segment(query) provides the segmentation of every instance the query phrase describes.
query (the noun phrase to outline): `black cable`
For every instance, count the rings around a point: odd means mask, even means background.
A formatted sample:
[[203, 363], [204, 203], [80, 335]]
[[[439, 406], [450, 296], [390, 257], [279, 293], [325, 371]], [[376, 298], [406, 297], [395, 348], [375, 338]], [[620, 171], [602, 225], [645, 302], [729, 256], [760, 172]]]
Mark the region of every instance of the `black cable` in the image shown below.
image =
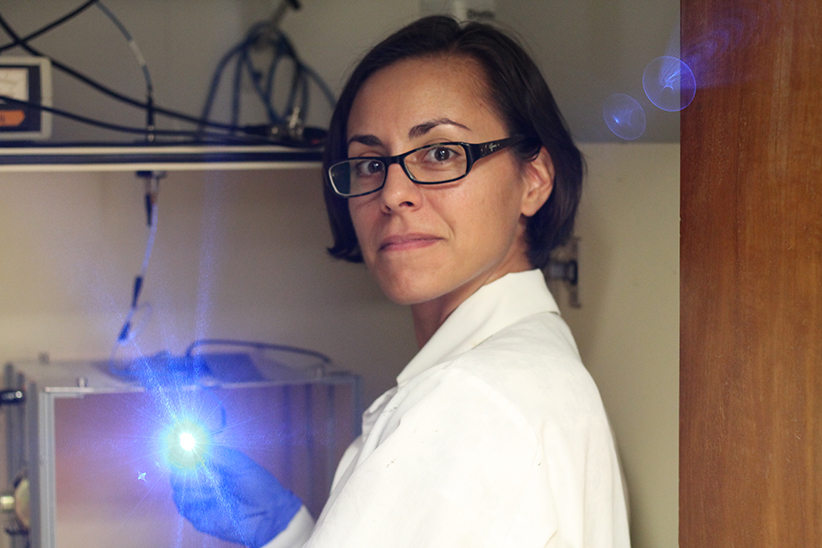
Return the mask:
[[233, 97], [230, 123], [235, 126], [239, 123], [241, 87], [242, 81], [242, 59], [247, 53], [247, 48], [242, 48], [239, 53], [239, 58], [235, 64], [233, 79]]
[[111, 353], [110, 363], [114, 363], [114, 359], [118, 348], [129, 341], [136, 335], [133, 331], [133, 319], [140, 309], [139, 300], [141, 292], [156, 238], [158, 215], [157, 197], [158, 199], [160, 181], [167, 173], [159, 171], [138, 171], [137, 176], [144, 179], [146, 183], [145, 204], [147, 209], [149, 234], [148, 235], [144, 257], [139, 273], [135, 277], [131, 303], [122, 327]]
[[[214, 72], [201, 115], [202, 120], [209, 118], [221, 82], [227, 68], [234, 62], [231, 86], [231, 124], [239, 125], [240, 113], [241, 86], [243, 76], [246, 70], [250, 76], [254, 92], [266, 110], [269, 119], [272, 123], [286, 125], [294, 136], [299, 129], [297, 123], [306, 118], [309, 101], [309, 82], [315, 82], [333, 109], [335, 102], [333, 93], [317, 74], [300, 60], [291, 42], [277, 27], [267, 23], [259, 23], [252, 26], [243, 39], [232, 47], [221, 59]], [[285, 105], [285, 112], [279, 112], [273, 103], [274, 89], [274, 80], [278, 67], [285, 58], [293, 62], [293, 71], [289, 93]], [[263, 46], [270, 48], [272, 57], [266, 69], [257, 70], [252, 61], [251, 50]]]
[[[144, 110], [150, 109], [148, 104], [122, 94], [102, 84], [32, 47], [23, 41], [0, 14], [0, 27], [25, 50], [32, 55], [49, 58], [53, 67], [69, 75], [101, 93], [131, 106]], [[238, 129], [229, 125], [210, 121], [155, 105], [152, 110], [159, 114], [191, 123], [221, 129], [233, 131]]]
[[0, 25], [7, 34], [19, 43], [20, 46], [32, 55], [49, 58], [53, 66], [97, 90], [114, 98], [133, 106], [141, 108], [145, 108], [146, 104], [121, 94], [97, 82], [68, 66], [32, 47], [20, 39], [19, 35], [12, 29], [0, 13]]
[[10, 104], [30, 107], [55, 114], [75, 121], [108, 130], [131, 134], [146, 135], [150, 133], [158, 136], [171, 137], [186, 137], [199, 138], [206, 137], [217, 140], [221, 140], [229, 137], [242, 142], [267, 142], [272, 143], [276, 142], [262, 135], [251, 133], [246, 133], [248, 128], [237, 128], [243, 131], [243, 135], [211, 133], [205, 133], [193, 131], [173, 130], [163, 130], [143, 128], [138, 128], [105, 122], [59, 109], [32, 102], [20, 100], [6, 96], [0, 94], [0, 101]]
[[[152, 112], [197, 125], [198, 129], [194, 132], [159, 130], [152, 131], [103, 122], [49, 107], [23, 102], [18, 103], [36, 107], [78, 121], [111, 130], [144, 135], [177, 136], [189, 136], [196, 140], [210, 138], [224, 139], [228, 136], [204, 133], [203, 128], [208, 127], [231, 132], [232, 137], [238, 131], [250, 136], [265, 137], [264, 141], [283, 144], [282, 131], [266, 126], [243, 126], [214, 122], [209, 119], [210, 111], [223, 70], [233, 56], [245, 48], [249, 48], [262, 30], [262, 25], [255, 26], [245, 39], [224, 56], [215, 72], [204, 111], [205, 115], [200, 118], [155, 105], [152, 100], [143, 102], [120, 93], [106, 86], [32, 47], [27, 42], [31, 37], [21, 38], [0, 13], [0, 27], [11, 37], [15, 44], [21, 47], [32, 55], [48, 58], [54, 68], [63, 72], [101, 93], [128, 105], [146, 111], [153, 127]], [[319, 87], [333, 108], [335, 100], [330, 90], [314, 71], [300, 62], [296, 57], [293, 48], [288, 44], [289, 52], [294, 54], [292, 58], [298, 66], [297, 70], [304, 71]], [[304, 141], [300, 136], [288, 135], [286, 141], [290, 144], [315, 146], [321, 143], [325, 132], [316, 128], [305, 128], [310, 130], [312, 137]], [[88, 2], [62, 19], [74, 16], [99, 0], [93, 0]], [[54, 28], [57, 21], [46, 27]], [[250, 141], [261, 141], [257, 138]], [[277, 35], [283, 37], [282, 32]], [[273, 134], [276, 138], [270, 139]]]
[[149, 131], [146, 136], [148, 141], [153, 142], [155, 135], [154, 131], [155, 127], [153, 88], [151, 76], [147, 63], [136, 41], [125, 26], [119, 19], [101, 0], [97, 0], [97, 6], [117, 28], [123, 36], [131, 49], [140, 68], [144, 77], [146, 88], [146, 126]]
[[[76, 121], [104, 129], [127, 133], [145, 135], [152, 130], [144, 128], [138, 128], [105, 122], [52, 107], [47, 106], [32, 102], [15, 99], [8, 96], [0, 95], [0, 101], [13, 105], [18, 105], [32, 107]], [[194, 133], [190, 131], [170, 130], [153, 130], [154, 133], [165, 136], [189, 136]]]
[[194, 354], [194, 350], [199, 346], [212, 345], [246, 347], [261, 350], [268, 350], [284, 352], [315, 358], [318, 362], [312, 363], [310, 367], [319, 367], [323, 375], [327, 366], [331, 366], [332, 362], [331, 358], [326, 355], [316, 351], [299, 347], [262, 342], [230, 339], [199, 339], [190, 344], [183, 356], [179, 357], [172, 356], [165, 351], [160, 353], [135, 360], [126, 368], [116, 366], [113, 352], [109, 364], [109, 373], [131, 380], [139, 379], [145, 383], [148, 379], [156, 385], [158, 374], [164, 373], [173, 375], [182, 374], [193, 380], [210, 373], [207, 355]]
[[[292, 44], [285, 35], [276, 29], [277, 47], [276, 54], [280, 59], [284, 58], [291, 59], [294, 66], [291, 80], [291, 84], [283, 115], [283, 117], [294, 112], [296, 106], [295, 103], [297, 95], [297, 91], [303, 86], [304, 92], [301, 96], [301, 115], [305, 114], [308, 97], [307, 96], [307, 89], [303, 84], [302, 68], [303, 64], [299, 59], [295, 49]], [[272, 73], [271, 78], [273, 83], [274, 76]], [[272, 92], [268, 97], [273, 98]], [[273, 92], [273, 86], [271, 91]]]
[[30, 34], [22, 38], [16, 38], [10, 43], [0, 47], [0, 53], [17, 46], [21, 46], [58, 27], [72, 19], [99, 1], [97, 0], [90, 0], [62, 17]]
[[332, 111], [336, 103], [336, 100], [333, 93], [326, 83], [322, 79], [316, 71], [307, 65], [301, 64], [302, 69], [315, 84], [325, 96], [331, 107]]
[[282, 123], [281, 117], [274, 111], [273, 107], [267, 99], [266, 91], [260, 86], [260, 78], [248, 54], [247, 50], [244, 50], [241, 57], [242, 59], [242, 64], [248, 71], [251, 76], [251, 80], [256, 94], [263, 104], [266, 110], [267, 117], [271, 123]]
[[194, 349], [199, 346], [208, 345], [235, 346], [249, 347], [262, 350], [270, 350], [283, 351], [313, 357], [318, 359], [326, 364], [331, 364], [331, 359], [327, 356], [319, 352], [303, 348], [277, 344], [254, 341], [249, 341], [229, 339], [202, 339], [194, 341], [186, 350], [185, 358], [192, 358]]
[[302, 67], [300, 69], [300, 76], [301, 90], [302, 90], [300, 102], [302, 111], [298, 114], [304, 119], [307, 118], [308, 114], [309, 98], [309, 91], [308, 82], [306, 78], [304, 77]]
[[[278, 32], [277, 55], [280, 58], [290, 58], [294, 64], [288, 99], [287, 99], [284, 112], [289, 113], [294, 111], [297, 92], [301, 85], [302, 79], [301, 63], [297, 57], [295, 49], [286, 36]], [[307, 96], [304, 92], [301, 97], [307, 101]], [[305, 109], [305, 103], [301, 102], [303, 109]], [[273, 84], [274, 76], [272, 73], [271, 78]], [[273, 93], [268, 96], [274, 97]]]
[[199, 118], [200, 122], [198, 129], [202, 129], [202, 127], [209, 118], [218, 87], [224, 70], [226, 66], [236, 54], [245, 44], [238, 44], [222, 57], [215, 69], [203, 109]]

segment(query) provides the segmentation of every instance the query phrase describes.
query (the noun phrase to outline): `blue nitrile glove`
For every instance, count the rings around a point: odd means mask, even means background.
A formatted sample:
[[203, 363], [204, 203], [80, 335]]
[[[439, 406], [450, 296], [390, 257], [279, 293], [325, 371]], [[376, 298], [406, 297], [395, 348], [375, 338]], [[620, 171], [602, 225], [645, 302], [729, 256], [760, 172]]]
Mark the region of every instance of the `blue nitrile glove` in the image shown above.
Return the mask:
[[302, 504], [298, 497], [283, 487], [273, 475], [241, 452], [216, 445], [205, 463], [193, 469], [172, 469], [171, 480], [174, 501], [180, 513], [193, 524], [196, 529], [224, 540], [256, 548], [264, 545], [285, 529]]

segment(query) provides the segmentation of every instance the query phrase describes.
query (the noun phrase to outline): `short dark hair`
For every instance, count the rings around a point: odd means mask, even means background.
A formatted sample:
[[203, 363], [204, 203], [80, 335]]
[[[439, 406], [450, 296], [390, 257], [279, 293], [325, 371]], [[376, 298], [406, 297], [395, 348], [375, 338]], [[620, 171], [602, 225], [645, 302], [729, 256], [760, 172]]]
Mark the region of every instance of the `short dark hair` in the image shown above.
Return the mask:
[[524, 136], [523, 142], [513, 149], [521, 164], [536, 157], [541, 147], [545, 147], [552, 159], [555, 171], [554, 188], [549, 198], [539, 211], [527, 220], [526, 233], [530, 264], [536, 268], [543, 268], [548, 264], [550, 252], [567, 241], [572, 232], [574, 219], [580, 198], [584, 168], [581, 154], [571, 138], [569, 130], [539, 69], [523, 48], [515, 40], [493, 26], [472, 22], [462, 25], [450, 17], [434, 16], [421, 19], [399, 30], [374, 47], [356, 66], [342, 92], [331, 119], [323, 163], [325, 174], [325, 197], [334, 243], [328, 250], [332, 256], [352, 262], [362, 262], [362, 256], [346, 201], [331, 190], [327, 174], [329, 166], [347, 158], [347, 123], [355, 97], [366, 80], [380, 70], [404, 59], [455, 56], [473, 59], [482, 67], [490, 100], [510, 135]]

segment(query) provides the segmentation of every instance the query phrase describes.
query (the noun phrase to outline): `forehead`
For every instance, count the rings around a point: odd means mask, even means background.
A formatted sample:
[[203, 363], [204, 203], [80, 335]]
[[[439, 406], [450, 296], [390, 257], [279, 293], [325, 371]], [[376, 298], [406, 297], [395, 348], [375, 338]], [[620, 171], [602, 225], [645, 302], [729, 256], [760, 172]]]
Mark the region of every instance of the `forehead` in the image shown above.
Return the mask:
[[379, 70], [367, 79], [356, 95], [348, 118], [348, 137], [354, 134], [372, 134], [396, 132], [407, 132], [410, 128], [429, 120], [450, 119], [477, 131], [488, 126], [500, 126], [501, 122], [489, 98], [488, 88], [482, 67], [475, 59], [463, 56], [442, 55], [434, 57], [406, 59]]

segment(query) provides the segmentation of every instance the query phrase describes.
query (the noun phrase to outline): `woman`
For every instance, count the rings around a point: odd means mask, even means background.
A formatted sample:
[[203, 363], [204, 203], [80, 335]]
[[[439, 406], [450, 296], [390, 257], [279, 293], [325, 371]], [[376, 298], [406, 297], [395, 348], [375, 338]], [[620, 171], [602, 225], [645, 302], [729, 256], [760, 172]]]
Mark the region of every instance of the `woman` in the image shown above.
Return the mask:
[[200, 529], [251, 546], [396, 546], [612, 547], [629, 545], [625, 499], [613, 440], [597, 389], [580, 361], [576, 348], [540, 273], [552, 249], [569, 238], [581, 188], [582, 162], [545, 82], [533, 62], [513, 40], [489, 26], [433, 17], [409, 25], [375, 47], [358, 65], [344, 89], [332, 119], [325, 159], [327, 174], [326, 202], [334, 236], [333, 256], [350, 261], [363, 261], [390, 300], [411, 306], [420, 351], [398, 377], [398, 385], [379, 398], [364, 415], [363, 432], [341, 459], [328, 502], [316, 525], [296, 498], [252, 462], [228, 450], [217, 456], [213, 468], [221, 480], [220, 504], [210, 492], [175, 481], [177, 507]]

